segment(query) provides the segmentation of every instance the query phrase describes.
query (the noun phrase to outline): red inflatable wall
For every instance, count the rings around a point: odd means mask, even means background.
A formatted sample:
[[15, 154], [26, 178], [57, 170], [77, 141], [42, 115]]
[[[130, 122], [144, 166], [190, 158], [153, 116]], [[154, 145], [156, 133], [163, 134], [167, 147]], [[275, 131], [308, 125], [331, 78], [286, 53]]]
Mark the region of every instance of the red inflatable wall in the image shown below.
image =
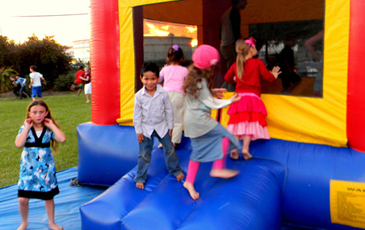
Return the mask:
[[365, 117], [365, 105], [364, 101], [365, 97], [365, 78], [363, 72], [365, 49], [365, 24], [364, 26], [365, 16], [364, 12], [365, 6], [365, 0], [351, 0], [350, 9], [350, 20], [349, 43], [348, 81], [347, 115], [347, 134], [349, 145], [349, 147], [359, 151], [365, 152], [365, 143], [364, 139], [365, 125], [364, 119]]
[[117, 124], [116, 119], [120, 117], [120, 79], [119, 62], [120, 58], [119, 39], [119, 26], [118, 1], [114, 0], [108, 1], [92, 0], [90, 1], [91, 13], [91, 36], [90, 40], [91, 52], [92, 91], [92, 116], [91, 121], [98, 125], [106, 125]]

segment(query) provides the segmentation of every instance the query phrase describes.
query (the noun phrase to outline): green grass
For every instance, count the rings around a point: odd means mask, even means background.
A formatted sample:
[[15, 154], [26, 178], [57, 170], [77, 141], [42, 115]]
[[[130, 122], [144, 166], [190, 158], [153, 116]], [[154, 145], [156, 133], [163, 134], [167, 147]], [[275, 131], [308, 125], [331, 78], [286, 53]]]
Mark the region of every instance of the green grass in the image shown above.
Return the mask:
[[[61, 130], [65, 133], [67, 139], [65, 143], [59, 143], [59, 151], [54, 155], [57, 171], [77, 166], [78, 164], [78, 149], [76, 127], [82, 123], [91, 121], [91, 103], [85, 103], [86, 99], [84, 94], [82, 94], [77, 98], [75, 93], [67, 93], [67, 94], [44, 96], [43, 99], [48, 105], [53, 116], [60, 126]], [[14, 95], [14, 98], [0, 98], [0, 185], [2, 187], [17, 183], [19, 172], [20, 157], [21, 155], [22, 149], [16, 148], [14, 142], [20, 127], [24, 122], [26, 114], [26, 108], [31, 103], [31, 99], [27, 98], [28, 99], [18, 100]]]

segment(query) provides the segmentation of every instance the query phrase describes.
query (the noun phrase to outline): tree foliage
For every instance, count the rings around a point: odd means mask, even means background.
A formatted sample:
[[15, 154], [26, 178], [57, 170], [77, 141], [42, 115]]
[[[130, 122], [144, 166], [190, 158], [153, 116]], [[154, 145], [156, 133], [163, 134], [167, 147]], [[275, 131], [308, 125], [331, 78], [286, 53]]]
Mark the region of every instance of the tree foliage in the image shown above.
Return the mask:
[[15, 72], [12, 68], [8, 67], [1, 67], [0, 70], [0, 93], [6, 92], [12, 89], [13, 87], [12, 82], [9, 77], [15, 74]]
[[55, 80], [59, 75], [67, 73], [70, 68], [69, 64], [73, 57], [67, 51], [68, 47], [60, 44], [55, 41], [53, 36], [47, 36], [41, 40], [33, 34], [28, 40], [21, 44], [16, 44], [12, 39], [10, 42], [6, 36], [0, 36], [0, 67], [10, 67], [21, 74], [21, 76], [29, 75], [29, 65], [36, 65], [38, 72], [42, 73], [47, 82], [47, 87], [52, 87]]

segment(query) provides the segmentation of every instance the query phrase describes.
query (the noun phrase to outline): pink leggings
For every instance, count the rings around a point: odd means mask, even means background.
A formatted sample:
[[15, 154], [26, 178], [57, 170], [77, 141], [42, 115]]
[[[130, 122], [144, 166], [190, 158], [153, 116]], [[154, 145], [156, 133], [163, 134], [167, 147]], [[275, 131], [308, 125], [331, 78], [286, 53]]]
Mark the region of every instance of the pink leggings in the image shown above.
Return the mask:
[[[228, 150], [229, 144], [229, 139], [225, 137], [222, 140], [222, 144], [223, 158], [219, 160], [214, 161], [212, 167], [212, 169], [223, 169], [225, 166], [225, 161]], [[187, 175], [186, 178], [186, 182], [193, 184], [194, 184], [196, 176], [197, 173], [200, 165], [200, 162], [195, 162], [191, 160], [189, 162]]]

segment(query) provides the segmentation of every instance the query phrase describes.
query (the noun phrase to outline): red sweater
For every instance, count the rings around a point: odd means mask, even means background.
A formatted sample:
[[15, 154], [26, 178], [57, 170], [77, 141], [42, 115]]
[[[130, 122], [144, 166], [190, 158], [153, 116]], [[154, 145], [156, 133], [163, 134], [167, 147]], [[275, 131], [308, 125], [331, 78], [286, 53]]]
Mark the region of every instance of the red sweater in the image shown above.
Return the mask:
[[84, 71], [80, 70], [78, 70], [75, 75], [75, 84], [83, 84], [84, 82], [84, 81], [80, 79], [80, 75], [81, 76], [83, 77], [84, 75]]
[[[261, 94], [261, 90], [260, 77], [267, 81], [272, 82], [276, 79], [266, 67], [262, 60], [258, 58], [251, 58], [246, 61], [244, 67], [244, 73], [242, 79], [236, 77], [236, 87], [235, 92], [240, 93], [254, 93], [260, 96]], [[236, 75], [237, 77], [236, 70], [237, 66], [236, 61], [230, 68], [224, 77], [226, 82], [231, 84], [235, 83], [233, 79]]]

